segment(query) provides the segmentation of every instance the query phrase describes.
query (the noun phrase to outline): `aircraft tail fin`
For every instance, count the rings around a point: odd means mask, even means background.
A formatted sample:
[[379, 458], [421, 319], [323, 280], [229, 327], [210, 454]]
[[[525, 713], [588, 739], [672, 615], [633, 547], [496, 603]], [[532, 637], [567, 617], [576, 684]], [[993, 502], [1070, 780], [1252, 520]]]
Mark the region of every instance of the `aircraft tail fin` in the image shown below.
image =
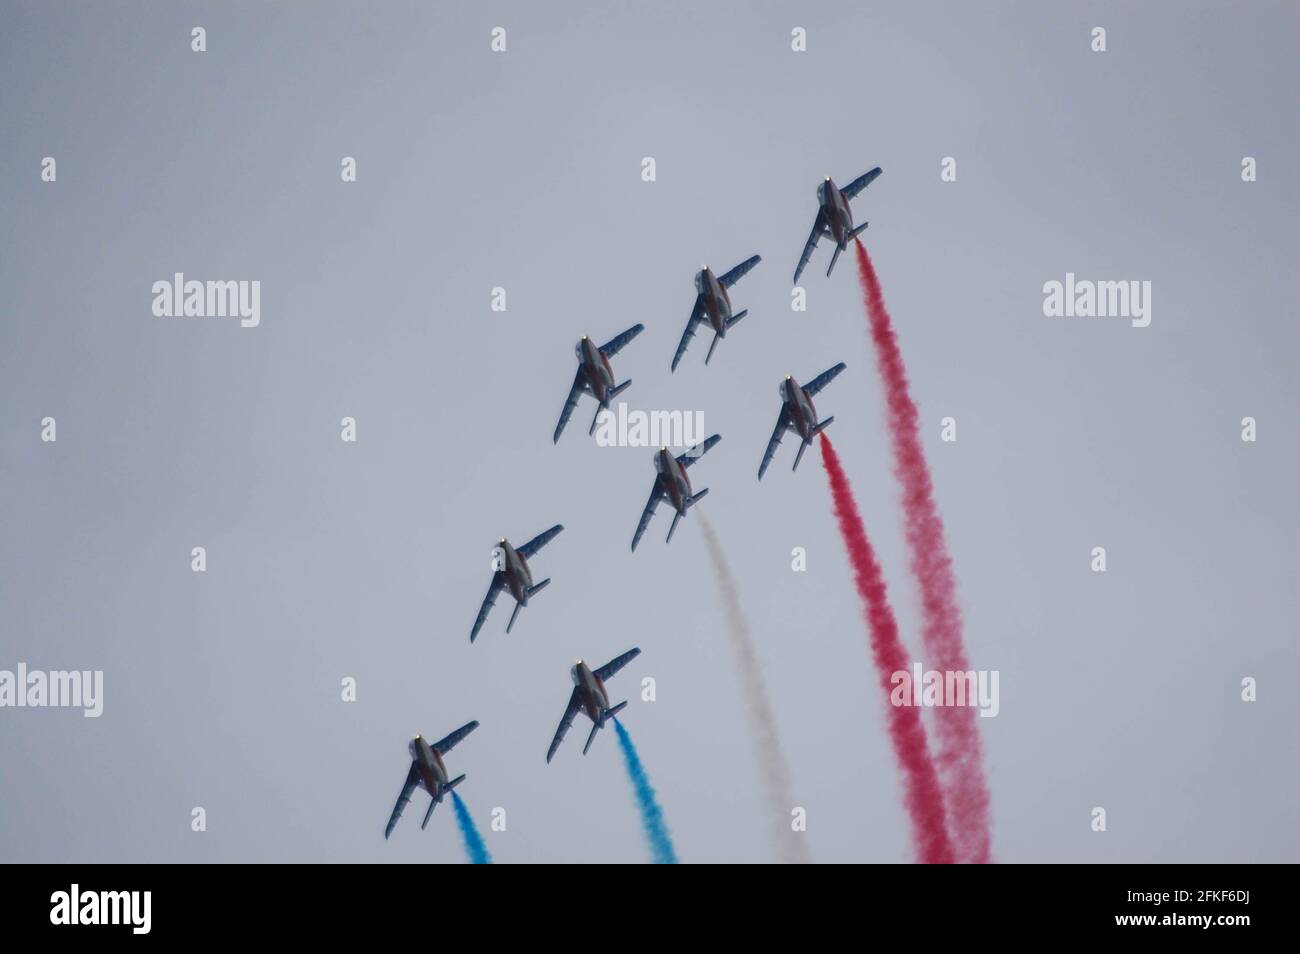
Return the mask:
[[832, 423], [834, 419], [833, 415], [815, 426], [813, 433], [816, 434], [820, 433]]
[[509, 634], [521, 609], [526, 604], [527, 600], [534, 596], [551, 582], [550, 578], [546, 578], [539, 583], [526, 589], [523, 601], [517, 602], [505, 631]]
[[832, 271], [842, 250], [840, 246], [835, 247], [827, 272], [827, 277], [830, 277]]
[[623, 392], [632, 382], [630, 379], [612, 388], [607, 392], [605, 402], [599, 405], [594, 414], [589, 430], [589, 436], [593, 434], [600, 418], [601, 412], [609, 410], [609, 402]]
[[869, 222], [863, 222], [861, 225], [850, 231], [848, 238], [853, 239], [857, 238], [868, 226]]
[[729, 330], [734, 325], [744, 318], [748, 313], [748, 308], [740, 312], [733, 315], [726, 321], [726, 328]]
[[614, 717], [627, 706], [628, 702], [626, 700], [611, 708], [604, 711], [604, 719], [608, 719]]
[[797, 471], [797, 469], [804, 453], [810, 444], [809, 440], [801, 443], [798, 451], [791, 471]]
[[601, 723], [593, 723], [591, 730], [583, 750], [584, 755], [587, 753], [595, 739], [597, 733], [601, 727]]
[[705, 364], [708, 364], [720, 338], [719, 334], [715, 333], [707, 354]]
[[674, 517], [667, 536], [666, 542], [670, 542], [673, 534], [682, 516], [695, 504], [706, 496], [709, 488], [705, 488], [694, 495], [685, 498], [682, 512], [674, 512]]
[[464, 772], [441, 787], [436, 798], [432, 799], [425, 815], [421, 826], [422, 830], [426, 827], [428, 823], [436, 805], [440, 803], [447, 793], [453, 790], [467, 777]]

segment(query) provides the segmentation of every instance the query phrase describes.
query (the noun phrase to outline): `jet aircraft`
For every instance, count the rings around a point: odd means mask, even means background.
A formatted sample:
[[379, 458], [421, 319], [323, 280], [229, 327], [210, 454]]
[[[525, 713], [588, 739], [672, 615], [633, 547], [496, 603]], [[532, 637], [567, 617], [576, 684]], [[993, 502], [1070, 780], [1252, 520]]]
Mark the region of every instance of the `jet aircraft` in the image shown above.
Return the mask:
[[700, 321], [707, 321], [715, 333], [706, 356], [706, 366], [718, 341], [723, 338], [728, 330], [747, 315], [748, 309], [733, 314], [728, 289], [757, 264], [761, 261], [760, 255], [755, 255], [720, 276], [715, 276], [707, 264], [695, 275], [696, 301], [672, 362], [671, 370], [675, 371]]
[[784, 433], [788, 429], [799, 435], [802, 441], [796, 456], [792, 470], [796, 470], [805, 450], [810, 446], [814, 438], [834, 420], [833, 416], [819, 423], [812, 398], [846, 368], [842, 362], [824, 372], [802, 387], [788, 374], [779, 387], [783, 403], [777, 422], [762, 459], [757, 478], [761, 480], [774, 455]]
[[693, 462], [703, 455], [720, 441], [720, 435], [715, 434], [675, 458], [665, 446], [655, 453], [653, 461], [657, 473], [649, 498], [638, 523], [631, 546], [634, 551], [660, 501], [668, 499], [675, 511], [667, 537], [669, 542], [678, 523], [690, 507], [699, 502], [708, 492], [707, 488], [693, 494], [690, 481], [686, 472]]
[[639, 648], [633, 648], [593, 671], [581, 659], [577, 660], [570, 672], [574, 685], [567, 707], [548, 750], [546, 759], [549, 763], [560, 745], [578, 712], [582, 711], [594, 722], [582, 753], [587, 753], [598, 731], [613, 717], [627, 705], [627, 700], [611, 708], [605, 682], [641, 653]]
[[836, 245], [827, 273], [828, 278], [840, 254], [847, 248], [849, 241], [853, 239], [867, 227], [867, 221], [855, 228], [849, 201], [855, 197], [883, 172], [880, 167], [875, 167], [840, 190], [828, 175], [817, 189], [819, 209], [811, 232], [795, 270], [793, 284], [798, 284], [799, 278], [820, 238], [824, 236], [833, 239]]
[[516, 549], [503, 536], [494, 550], [497, 568], [494, 573], [490, 587], [474, 623], [470, 638], [472, 643], [481, 629], [500, 591], [507, 588], [517, 602], [506, 629], [509, 634], [521, 608], [527, 605], [529, 599], [550, 583], [550, 577], [534, 585], [527, 561], [564, 529], [562, 525], [557, 524]]
[[632, 384], [630, 379], [620, 384], [615, 384], [616, 379], [609, 360], [613, 356], [645, 328], [639, 322], [598, 348], [588, 336], [584, 334], [575, 347], [579, 365], [553, 436], [553, 442], [558, 442], [559, 438], [583, 393], [591, 393], [599, 404], [589, 429], [589, 435], [594, 432], [601, 411], [609, 408], [610, 402]]
[[415, 789], [421, 786], [431, 794], [432, 798], [421, 826], [422, 830], [426, 827], [433, 811], [447, 793], [451, 791], [465, 779], [465, 773], [450, 780], [442, 757], [479, 725], [478, 721], [471, 721], [437, 742], [431, 744], [418, 733], [408, 745], [408, 751], [412, 760], [406, 779], [385, 830], [385, 839], [389, 837]]

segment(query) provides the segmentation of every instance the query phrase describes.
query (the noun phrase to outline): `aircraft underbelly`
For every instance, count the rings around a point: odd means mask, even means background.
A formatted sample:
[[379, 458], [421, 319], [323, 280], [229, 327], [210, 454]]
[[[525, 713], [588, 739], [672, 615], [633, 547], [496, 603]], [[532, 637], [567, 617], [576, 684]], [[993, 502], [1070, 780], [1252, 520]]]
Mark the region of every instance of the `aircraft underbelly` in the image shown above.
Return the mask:
[[688, 479], [683, 473], [679, 479], [674, 481], [672, 486], [673, 490], [671, 496], [674, 507], [679, 511], [681, 511], [686, 498], [691, 495], [691, 487]]
[[445, 778], [439, 778], [438, 774], [432, 766], [428, 765], [422, 765], [420, 771], [421, 779], [426, 789], [430, 795], [436, 797], [440, 784]]
[[507, 582], [512, 595], [520, 603], [526, 599], [526, 591], [531, 585], [531, 576], [526, 566], [521, 563], [516, 565], [508, 575]]
[[810, 439], [812, 430], [816, 423], [816, 414], [810, 402], [802, 402], [797, 406], [795, 417], [798, 433], [806, 440]]
[[586, 713], [594, 723], [599, 721], [602, 710], [607, 704], [601, 687], [593, 674], [588, 672], [583, 675], [584, 685], [583, 702]]
[[837, 214], [831, 217], [831, 227], [832, 235], [837, 245], [843, 245], [849, 228], [846, 224], [842, 215]]
[[705, 315], [711, 328], [716, 332], [725, 332], [725, 312], [722, 306], [717, 299], [712, 297], [706, 299], [704, 306]]

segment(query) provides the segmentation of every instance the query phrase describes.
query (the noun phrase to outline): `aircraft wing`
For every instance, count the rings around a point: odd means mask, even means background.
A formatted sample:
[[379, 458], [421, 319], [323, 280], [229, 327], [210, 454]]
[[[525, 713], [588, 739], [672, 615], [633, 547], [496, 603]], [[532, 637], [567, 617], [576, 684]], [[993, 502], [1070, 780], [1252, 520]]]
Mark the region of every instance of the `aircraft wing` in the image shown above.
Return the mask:
[[576, 685], [572, 692], [565, 711], [547, 753], [547, 762], [549, 763], [563, 740], [581, 706], [581, 698], [580, 691]]
[[470, 722], [451, 733], [441, 740], [433, 744], [432, 748], [440, 755], [444, 755], [480, 725], [476, 720]]
[[581, 368], [579, 368], [572, 384], [553, 435], [553, 442], [557, 442], [577, 405], [581, 396], [586, 389], [586, 385]]
[[385, 830], [385, 839], [390, 836], [405, 807], [409, 802], [414, 791], [419, 782], [419, 775], [414, 760], [411, 766]]
[[804, 385], [804, 390], [811, 396], [815, 395], [827, 385], [840, 373], [847, 367], [842, 361]]
[[790, 424], [790, 419], [784, 403], [783, 404], [776, 425], [763, 456], [758, 473], [758, 479], [761, 479], [772, 460], [783, 435]]
[[594, 670], [593, 674], [603, 682], [611, 678], [629, 662], [640, 654], [640, 648], [635, 648], [617, 657], [598, 669]]
[[678, 463], [684, 468], [688, 468], [693, 462], [706, 453], [721, 440], [720, 435], [716, 434], [711, 436], [701, 443], [689, 448], [681, 455], [676, 458]]
[[473, 626], [470, 639], [473, 642], [484, 624], [499, 592], [505, 586], [505, 574], [501, 571], [496, 571], [494, 575], [487, 594], [484, 599]]
[[612, 357], [644, 329], [644, 324], [639, 323], [634, 326], [621, 333], [604, 345], [600, 347], [600, 351], [608, 357]]
[[557, 524], [516, 549], [518, 553], [526, 559], [530, 558], [548, 543], [564, 529], [563, 525]]
[[760, 255], [754, 255], [718, 278], [719, 282], [725, 287], [730, 288], [734, 284], [757, 264], [761, 261]]
[[646, 529], [655, 511], [657, 504], [663, 495], [660, 478], [656, 477], [650, 496], [641, 516], [635, 532], [631, 547], [633, 551]]
[[698, 324], [702, 318], [702, 299], [697, 294], [697, 299], [673, 359], [670, 369], [674, 371], [686, 350]]
[[852, 199], [864, 189], [882, 173], [882, 169], [879, 166], [869, 171], [840, 190], [843, 195], [848, 199]]
[[808, 263], [820, 237], [827, 232], [824, 212], [820, 207], [812, 229], [802, 253], [794, 275], [793, 284], [797, 285], [801, 274]]

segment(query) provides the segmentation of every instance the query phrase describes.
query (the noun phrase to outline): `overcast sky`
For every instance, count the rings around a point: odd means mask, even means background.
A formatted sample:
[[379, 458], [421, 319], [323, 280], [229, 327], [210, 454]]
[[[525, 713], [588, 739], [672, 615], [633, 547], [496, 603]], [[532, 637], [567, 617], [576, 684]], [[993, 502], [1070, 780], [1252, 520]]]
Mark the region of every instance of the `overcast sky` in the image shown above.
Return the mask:
[[[792, 475], [790, 440], [761, 484], [754, 478], [787, 372], [803, 381], [842, 360], [849, 369], [816, 398], [855, 486], [910, 650], [920, 646], [881, 399], [850, 256], [826, 280], [826, 246], [806, 270], [807, 312], [790, 310], [790, 280], [826, 174], [843, 184], [878, 164], [885, 173], [853, 202], [900, 334], [959, 582], [971, 666], [1000, 672], [1000, 714], [981, 722], [999, 861], [1295, 861], [1300, 844], [1297, 448], [1297, 8], [1289, 3], [814, 3], [496, 4], [4, 3], [0, 67], [0, 668], [104, 670], [104, 712], [0, 708], [0, 859], [8, 861], [464, 861], [449, 804], [420, 832], [427, 795], [418, 794], [389, 842], [382, 837], [417, 732], [437, 738], [472, 718], [483, 725], [447, 758], [498, 862], [641, 862], [649, 857], [612, 731], [582, 757], [583, 717], [551, 765], [543, 757], [570, 692], [569, 665], [644, 650], [609, 686], [647, 766], [683, 862], [771, 861], [759, 774], [700, 528], [688, 516], [668, 547], [662, 511], [634, 555], [627, 548], [653, 477], [650, 448], [600, 448], [586, 436], [590, 398], [551, 446], [581, 333], [603, 341], [638, 321], [647, 329], [614, 360], [630, 408], [698, 410], [723, 442], [690, 471], [740, 580], [816, 861], [911, 861], [910, 837], [861, 615], [816, 452]], [[757, 252], [764, 259], [732, 293], [749, 314], [704, 367], [705, 334], [669, 375], [701, 262], [721, 272]], [[475, 645], [467, 641], [499, 535], [520, 543], [558, 521], [567, 530], [532, 561], [535, 577], [554, 579], [504, 635], [512, 601], [503, 596]], [[261, 281], [261, 324], [154, 318], [151, 285], [180, 271], [190, 278]], [[1066, 276], [1152, 282], [1152, 324], [1045, 317], [1042, 286]], [[192, 547], [207, 547], [207, 573], [190, 571]], [[342, 157], [356, 157], [358, 182], [340, 181]], [[957, 419], [957, 442], [939, 441], [941, 418]], [[1244, 677], [1258, 678], [1258, 702], [1240, 701]], [[1242, 182], [1242, 157], [1256, 157], [1259, 181]], [[1094, 546], [1107, 548], [1107, 572], [1089, 570]], [[206, 28], [207, 53], [191, 52], [192, 27]], [[57, 443], [40, 441], [43, 417], [57, 419]], [[357, 442], [340, 440], [342, 417], [357, 419]], [[343, 678], [356, 678], [358, 702], [340, 701]], [[40, 181], [44, 156], [57, 159], [57, 182]], [[1094, 806], [1107, 809], [1107, 832], [1089, 829]], [[490, 51], [494, 26], [506, 28], [507, 52]], [[792, 548], [807, 549], [807, 572], [791, 571]], [[1107, 52], [1090, 50], [1095, 26], [1107, 29]]]

